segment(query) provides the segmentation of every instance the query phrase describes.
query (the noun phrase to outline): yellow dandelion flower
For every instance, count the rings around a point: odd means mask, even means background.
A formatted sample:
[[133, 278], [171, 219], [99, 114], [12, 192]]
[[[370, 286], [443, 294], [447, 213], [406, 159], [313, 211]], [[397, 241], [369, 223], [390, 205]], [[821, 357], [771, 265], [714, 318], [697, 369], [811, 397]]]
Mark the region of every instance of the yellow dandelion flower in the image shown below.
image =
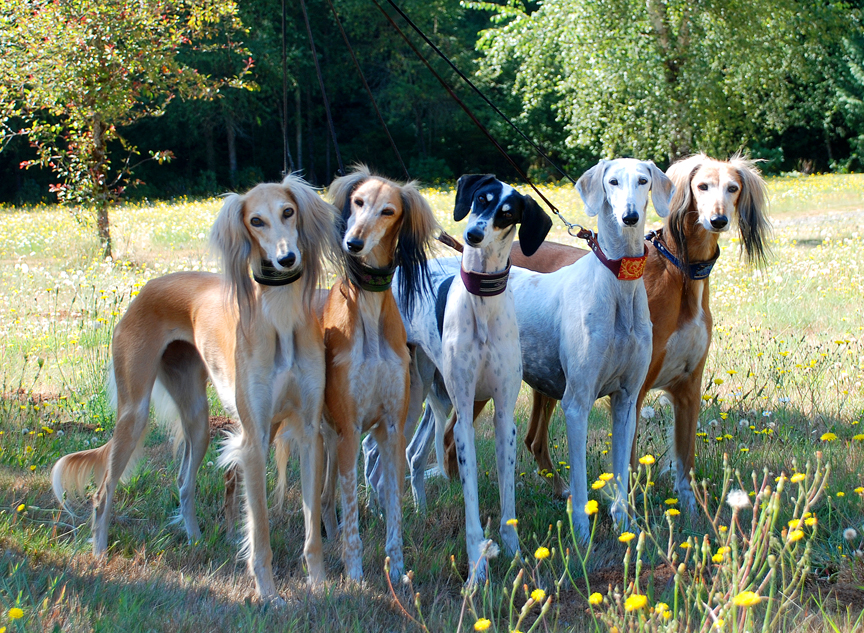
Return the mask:
[[625, 602], [625, 610], [628, 612], [639, 610], [643, 608], [647, 605], [648, 601], [647, 596], [639, 594], [634, 594], [627, 598]]
[[723, 627], [725, 623], [723, 619], [719, 619], [715, 622], [714, 626], [719, 629], [720, 629]]
[[722, 563], [723, 559], [723, 555], [719, 553], [712, 556], [712, 561], [717, 564]]
[[474, 631], [484, 631], [490, 628], [491, 624], [490, 620], [486, 618], [480, 618], [475, 622], [474, 627]]
[[596, 606], [601, 604], [603, 601], [603, 596], [599, 593], [595, 592], [590, 595], [588, 599], [589, 604]]
[[643, 465], [650, 465], [655, 463], [655, 459], [653, 455], [649, 454], [644, 455], [644, 456], [639, 458], [639, 463]]
[[14, 621], [23, 618], [24, 614], [23, 609], [16, 607], [12, 607], [14, 608], [9, 609], [8, 614], [9, 619]]
[[820, 436], [820, 440], [823, 441], [828, 442], [836, 440], [837, 438], [836, 434], [832, 433], [831, 431]]
[[799, 529], [795, 529], [788, 534], [787, 539], [790, 542], [796, 542], [800, 540], [804, 537], [804, 532]]
[[618, 538], [619, 541], [623, 543], [628, 543], [635, 538], [635, 534], [631, 532], [623, 532]]
[[721, 533], [725, 533], [728, 529], [728, 526], [724, 525], [720, 525], [722, 526], [719, 526], [719, 530]]
[[806, 526], [811, 527], [817, 524], [817, 518], [815, 517], [806, 518], [804, 522]]
[[22, 503], [17, 508], [17, 512], [24, 512], [26, 509], [26, 505]]
[[735, 606], [747, 608], [757, 605], [761, 602], [761, 597], [756, 593], [752, 591], [745, 591], [740, 593], [733, 598], [733, 603]]
[[510, 518], [512, 519], [508, 519], [506, 523], [509, 526], [513, 526], [513, 527], [517, 526], [518, 522], [519, 521], [515, 518]]
[[724, 382], [725, 381], [721, 378], [715, 378], [713, 381], [714, 384], [720, 386], [718, 385], [722, 385]]
[[864, 487], [858, 486], [860, 487], [855, 488], [854, 491], [855, 493], [860, 494], [864, 493]]
[[798, 483], [803, 481], [806, 479], [806, 475], [802, 473], [795, 473], [791, 478], [791, 482], [794, 483]]
[[541, 560], [548, 558], [550, 555], [550, 550], [545, 547], [540, 547], [535, 551], [534, 555], [536, 559]]
[[675, 508], [671, 508], [667, 510], [667, 514], [672, 517], [677, 516], [681, 513], [680, 512], [679, 510]]
[[836, 497], [843, 497], [845, 496], [845, 492], [841, 491], [839, 491], [836, 493]]
[[598, 490], [603, 488], [606, 484], [606, 482], [601, 480], [597, 480], [591, 484], [591, 488], [594, 490]]
[[669, 605], [663, 602], [660, 602], [655, 605], [654, 609], [656, 613], [661, 614], [669, 610]]
[[692, 546], [691, 545], [689, 542], [682, 542], [679, 547], [681, 548], [688, 549]]
[[678, 503], [678, 499], [676, 498], [668, 498], [663, 502], [667, 505], [674, 505]]
[[36, 465], [31, 465], [30, 468], [31, 471], [35, 471], [37, 467]]
[[864, 434], [855, 434], [852, 439], [858, 441], [864, 441]]
[[584, 510], [587, 515], [591, 515], [596, 514], [599, 510], [599, 506], [597, 500], [589, 500], [585, 505]]
[[546, 595], [545, 591], [540, 588], [536, 588], [531, 593], [531, 597], [535, 602], [540, 603], [545, 599]]
[[599, 475], [598, 479], [605, 482], [606, 481], [612, 480], [615, 476], [611, 473], [603, 473]]

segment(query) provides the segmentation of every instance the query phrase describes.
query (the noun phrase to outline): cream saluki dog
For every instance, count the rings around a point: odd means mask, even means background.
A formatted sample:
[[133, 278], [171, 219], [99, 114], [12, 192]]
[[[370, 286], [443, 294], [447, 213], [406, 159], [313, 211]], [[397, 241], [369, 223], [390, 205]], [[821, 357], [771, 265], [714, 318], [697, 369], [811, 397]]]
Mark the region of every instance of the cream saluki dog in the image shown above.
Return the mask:
[[[690, 485], [690, 473], [693, 468], [698, 417], [701, 404], [701, 380], [711, 340], [713, 319], [709, 303], [709, 274], [720, 253], [718, 242], [720, 234], [729, 229], [733, 221], [737, 223], [741, 246], [748, 263], [757, 264], [766, 259], [770, 227], [766, 214], [767, 200], [764, 181], [752, 162], [737, 156], [724, 162], [703, 155], [692, 156], [674, 164], [666, 171], [676, 188], [664, 229], [648, 234], [649, 252], [645, 273], [645, 283], [653, 329], [653, 351], [648, 373], [637, 400], [638, 412], [649, 389], [663, 389], [670, 397], [674, 411], [674, 457], [676, 493], [684, 505], [695, 509], [695, 500]], [[549, 454], [548, 423], [556, 401], [535, 391], [530, 425], [525, 441], [541, 469], [554, 474], [555, 494], [566, 495], [566, 487], [558, 475]], [[533, 256], [527, 258], [515, 244], [511, 255], [515, 264], [541, 272], [551, 272], [569, 264], [588, 252], [567, 246], [547, 243]], [[635, 443], [630, 463], [636, 457]]]
[[190, 541], [201, 537], [194, 510], [195, 475], [209, 443], [206, 380], [210, 378], [226, 410], [241, 421], [243, 430], [231, 438], [220, 462], [239, 466], [245, 482], [249, 563], [260, 598], [277, 597], [271, 564], [265, 467], [272, 426], [285, 421], [280, 431], [303, 446], [300, 452], [305, 533], [304, 552], [311, 582], [324, 580], [320, 533], [323, 448], [320, 430], [324, 393], [325, 359], [320, 323], [310, 308], [311, 297], [318, 284], [324, 254], [335, 250], [336, 211], [299, 177], [289, 176], [280, 184], [261, 184], [244, 195], [228, 195], [211, 231], [211, 242], [221, 253], [225, 276], [199, 272], [174, 273], [147, 283], [116, 327], [113, 337], [113, 381], [116, 386], [117, 422], [113, 438], [102, 447], [65, 456], [51, 470], [54, 492], [62, 502], [64, 491], [83, 491], [91, 474], [99, 484], [93, 499], [93, 548], [96, 555], [106, 554], [109, 519], [116, 485], [142, 447], [153, 389], [161, 386], [179, 411], [183, 455], [179, 477], [181, 513]]
[[331, 183], [330, 198], [342, 212], [345, 275], [332, 286], [322, 313], [326, 354], [326, 419], [337, 438], [328, 442], [330, 463], [324, 502], [324, 519], [329, 534], [335, 533], [335, 471], [337, 464], [342, 497], [343, 558], [346, 577], [357, 580], [363, 577], [356, 472], [361, 432], [371, 431], [381, 449], [382, 474], [381, 497], [386, 515], [386, 552], [391, 561], [391, 575], [396, 579], [403, 573], [402, 531], [402, 495], [405, 461], [404, 427], [409, 403], [409, 354], [403, 322], [390, 286], [396, 265], [400, 266], [399, 286], [402, 309], [409, 312], [427, 284], [426, 258], [431, 238], [438, 227], [430, 207], [413, 183], [401, 185], [373, 175], [363, 166]]

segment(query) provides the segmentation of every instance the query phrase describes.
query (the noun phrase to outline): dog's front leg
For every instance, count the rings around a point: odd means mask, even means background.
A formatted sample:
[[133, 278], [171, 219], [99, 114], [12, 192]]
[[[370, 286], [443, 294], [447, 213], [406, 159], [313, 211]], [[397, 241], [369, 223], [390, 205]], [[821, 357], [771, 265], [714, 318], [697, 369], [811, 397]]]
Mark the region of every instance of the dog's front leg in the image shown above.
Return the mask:
[[402, 415], [397, 414], [383, 417], [375, 428], [374, 433], [381, 451], [381, 459], [383, 474], [381, 483], [382, 497], [386, 518], [386, 530], [385, 551], [390, 560], [390, 575], [392, 580], [400, 579], [404, 570], [402, 531], [402, 494], [404, 487], [405, 457], [405, 437], [401, 425]]
[[620, 530], [626, 529], [629, 523], [629, 508], [628, 504], [630, 465], [630, 457], [636, 431], [637, 421], [637, 415], [636, 406], [637, 394], [623, 389], [611, 394], [612, 422], [612, 452], [613, 472], [616, 484], [615, 499], [609, 513]]
[[278, 598], [272, 570], [272, 552], [269, 535], [269, 524], [266, 491], [266, 463], [269, 435], [269, 430], [256, 432], [244, 427], [241, 449], [247, 509], [247, 533], [249, 548], [249, 566], [254, 578], [258, 595], [265, 600]]
[[[307, 424], [304, 430], [303, 446], [305, 450], [300, 451], [301, 477], [305, 531], [304, 553], [309, 575], [309, 582], [313, 585], [323, 582], [325, 578], [323, 563], [321, 529], [321, 501], [323, 481], [324, 454], [323, 439], [316, 424]], [[320, 420], [320, 406], [317, 412]]]
[[594, 391], [588, 392], [594, 386], [574, 385], [569, 379], [561, 405], [565, 415], [570, 463], [570, 490], [573, 502], [574, 527], [579, 537], [586, 543], [590, 535], [589, 517], [584, 510], [588, 500], [586, 455], [587, 447], [587, 419], [594, 400]]
[[507, 524], [508, 520], [516, 518], [515, 505], [515, 468], [517, 451], [516, 440], [516, 427], [513, 414], [516, 400], [514, 396], [503, 401], [495, 400], [496, 461], [498, 476], [501, 513], [499, 530], [508, 555], [513, 556], [519, 549], [518, 537], [514, 526]]
[[356, 466], [359, 450], [359, 434], [354, 428], [353, 423], [348, 423], [339, 427], [341, 431], [338, 436], [336, 454], [342, 498], [342, 528], [344, 573], [350, 580], [361, 581], [363, 577], [362, 560], [362, 543], [359, 533], [359, 511], [357, 497], [357, 487]]

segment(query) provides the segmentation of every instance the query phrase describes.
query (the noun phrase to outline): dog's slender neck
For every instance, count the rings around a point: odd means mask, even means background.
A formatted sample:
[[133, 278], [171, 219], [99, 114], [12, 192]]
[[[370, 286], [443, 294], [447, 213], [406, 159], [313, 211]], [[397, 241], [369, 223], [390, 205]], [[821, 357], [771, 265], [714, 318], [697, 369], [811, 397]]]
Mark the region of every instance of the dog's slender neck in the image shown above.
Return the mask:
[[[620, 259], [624, 257], [641, 257], [644, 253], [644, 221], [632, 227], [621, 227], [606, 203], [606, 208], [600, 214], [598, 218], [598, 242], [603, 252], [609, 260]], [[641, 217], [644, 217], [644, 211]]]
[[462, 256], [462, 268], [467, 272], [472, 272], [488, 274], [504, 270], [507, 266], [510, 253], [516, 232], [516, 225], [513, 225], [502, 239], [495, 240], [487, 246], [482, 248], [476, 248], [467, 243], [465, 244]]
[[689, 260], [693, 262], [708, 260], [713, 257], [716, 252], [720, 234], [705, 229], [698, 220], [698, 213], [695, 208], [691, 208], [686, 212], [684, 222], [684, 237], [687, 247], [687, 252]]

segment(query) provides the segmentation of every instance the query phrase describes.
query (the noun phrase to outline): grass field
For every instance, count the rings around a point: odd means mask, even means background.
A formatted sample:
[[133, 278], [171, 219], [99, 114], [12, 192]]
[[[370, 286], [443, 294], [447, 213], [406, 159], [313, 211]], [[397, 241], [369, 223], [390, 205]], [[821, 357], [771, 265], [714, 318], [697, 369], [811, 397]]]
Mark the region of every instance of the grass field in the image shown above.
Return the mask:
[[[519, 561], [491, 560], [491, 584], [466, 599], [461, 582], [467, 575], [461, 490], [457, 483], [429, 481], [429, 512], [419, 517], [405, 495], [405, 560], [414, 573], [412, 584], [388, 589], [383, 568], [383, 521], [373, 509], [360, 509], [366, 581], [362, 586], [341, 583], [338, 543], [324, 541], [328, 587], [310, 593], [300, 561], [303, 526], [297, 473], [294, 469], [284, 513], [271, 519], [275, 571], [287, 607], [271, 608], [252, 602], [252, 583], [221, 520], [222, 473], [215, 467], [215, 442], [199, 475], [198, 515], [204, 536], [198, 544], [187, 544], [181, 527], [169, 522], [178, 505], [175, 480], [177, 469], [166, 433], [154, 426], [147, 442], [147, 456], [119, 493], [109, 534], [111, 554], [105, 565], [90, 557], [85, 504], [78, 519], [59, 513], [47, 477], [53, 463], [63, 454], [106, 442], [114, 422], [102, 388], [111, 330], [146, 280], [177, 270], [216, 270], [205, 245], [219, 199], [121, 206], [112, 213], [116, 260], [100, 261], [94, 229], [76, 224], [66, 209], [51, 207], [0, 210], [2, 400], [0, 408], [0, 631], [91, 631], [328, 630], [373, 632], [421, 630], [413, 593], [417, 592], [428, 631], [473, 630], [477, 621], [495, 631], [629, 630], [699, 630], [756, 630], [772, 604], [787, 606], [773, 630], [855, 630], [864, 604], [864, 541], [847, 530], [864, 531], [864, 288], [864, 175], [775, 178], [769, 182], [775, 231], [770, 265], [755, 271], [740, 264], [735, 237], [721, 239], [722, 255], [710, 279], [715, 332], [705, 378], [696, 471], [712, 516], [674, 515], [665, 456], [671, 409], [659, 393], [649, 399], [653, 415], [642, 420], [639, 451], [656, 457], [650, 485], [644, 476], [635, 501], [642, 537], [629, 544], [620, 542], [609, 521], [603, 487], [591, 495], [601, 503], [589, 557], [581, 564], [568, 537], [566, 504], [550, 497], [550, 485], [536, 471], [527, 449], [520, 447], [517, 477], [517, 509], [524, 554]], [[751, 610], [742, 607], [723, 623], [666, 617], [656, 604], [679, 595], [669, 563], [694, 561], [707, 533], [712, 551], [736, 530], [725, 494], [730, 479], [750, 494], [758, 513], [773, 512], [773, 523], [764, 528], [764, 567], [753, 588], [767, 577], [769, 549], [779, 562], [774, 577], [789, 573], [792, 580]], [[491, 426], [478, 425], [481, 512], [497, 525], [498, 505]], [[607, 413], [600, 405], [591, 414], [588, 465], [590, 478], [610, 469]], [[590, 225], [572, 188], [560, 186], [547, 193], [569, 219]], [[450, 219], [453, 190], [426, 192], [448, 232], [460, 234]], [[566, 439], [559, 411], [552, 424], [553, 456], [566, 472]], [[740, 542], [714, 566], [715, 584], [748, 549]], [[527, 598], [537, 587], [554, 598], [544, 612]], [[798, 471], [807, 476], [778, 492], [777, 476]], [[645, 594], [653, 607], [626, 609], [624, 597]], [[799, 549], [791, 535], [803, 519], [811, 518]], [[576, 244], [557, 221], [549, 239]], [[821, 489], [816, 452], [831, 470]], [[527, 393], [517, 407], [517, 423], [526, 423]], [[589, 604], [586, 596], [595, 591], [606, 597], [600, 605]], [[738, 517], [749, 535], [751, 509]], [[799, 578], [792, 573], [799, 562], [810, 571]], [[549, 547], [550, 558], [533, 557], [539, 547]], [[211, 415], [222, 413], [214, 398]]]

